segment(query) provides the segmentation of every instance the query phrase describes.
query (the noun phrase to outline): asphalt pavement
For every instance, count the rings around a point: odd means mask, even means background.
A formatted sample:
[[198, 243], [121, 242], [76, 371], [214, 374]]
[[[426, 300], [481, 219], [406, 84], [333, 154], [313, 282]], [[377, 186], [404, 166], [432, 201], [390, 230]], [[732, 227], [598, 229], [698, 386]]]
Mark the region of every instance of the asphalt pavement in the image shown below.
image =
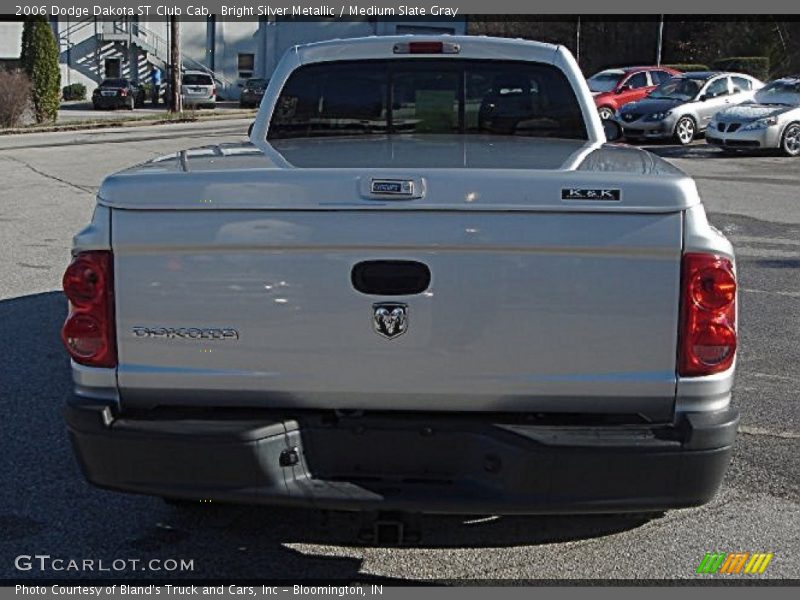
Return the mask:
[[[106, 173], [186, 147], [243, 139], [249, 120], [228, 121], [0, 137], [0, 285], [0, 407], [3, 417], [0, 452], [0, 579], [100, 577], [340, 579], [350, 581], [606, 578], [657, 579], [691, 579], [702, 556], [709, 551], [774, 552], [774, 558], [762, 578], [800, 580], [800, 370], [800, 161], [774, 156], [725, 157], [702, 143], [686, 148], [659, 145], [651, 149], [696, 177], [712, 223], [732, 239], [738, 254], [741, 342], [734, 398], [743, 418], [734, 458], [720, 493], [708, 506], [670, 512], [658, 517], [424, 517], [421, 545], [409, 548], [369, 547], [355, 542], [360, 520], [354, 515], [268, 507], [234, 507], [205, 504], [180, 509], [153, 498], [113, 493], [93, 488], [83, 480], [69, 448], [61, 418], [62, 399], [70, 388], [69, 370], [57, 333], [66, 311], [59, 280], [68, 260], [71, 236], [89, 221], [98, 184]], [[174, 572], [135, 569], [118, 572], [17, 570], [15, 557], [36, 554], [94, 560], [173, 558], [193, 561], [192, 571]]]

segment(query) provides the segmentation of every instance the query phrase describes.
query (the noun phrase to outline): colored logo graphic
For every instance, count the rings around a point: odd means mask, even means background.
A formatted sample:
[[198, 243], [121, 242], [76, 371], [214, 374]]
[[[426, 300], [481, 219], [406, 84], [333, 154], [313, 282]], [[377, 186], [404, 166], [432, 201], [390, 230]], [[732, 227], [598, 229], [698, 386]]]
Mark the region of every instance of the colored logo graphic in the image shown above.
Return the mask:
[[755, 553], [741, 552], [739, 553], [706, 553], [695, 572], [705, 574], [763, 574], [773, 557], [773, 553]]

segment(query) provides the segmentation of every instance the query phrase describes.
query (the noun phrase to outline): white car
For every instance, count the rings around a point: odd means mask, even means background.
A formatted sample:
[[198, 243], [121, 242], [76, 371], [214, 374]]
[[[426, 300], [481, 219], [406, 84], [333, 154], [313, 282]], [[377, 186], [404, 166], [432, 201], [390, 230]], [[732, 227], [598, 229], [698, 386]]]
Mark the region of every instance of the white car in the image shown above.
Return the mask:
[[793, 157], [800, 156], [800, 75], [775, 80], [756, 93], [753, 101], [718, 112], [709, 125], [706, 137], [707, 142], [730, 152], [760, 149], [780, 149], [783, 154]]
[[191, 107], [214, 108], [216, 105], [216, 85], [213, 78], [210, 74], [200, 71], [187, 71], [182, 76], [181, 87], [182, 100], [184, 107]]

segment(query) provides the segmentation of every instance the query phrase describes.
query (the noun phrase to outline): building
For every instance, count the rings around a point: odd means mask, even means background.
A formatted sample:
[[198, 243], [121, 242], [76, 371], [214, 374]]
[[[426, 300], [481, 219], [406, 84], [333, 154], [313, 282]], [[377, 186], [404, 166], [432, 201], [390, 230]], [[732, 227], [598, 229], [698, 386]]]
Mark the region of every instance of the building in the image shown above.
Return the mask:
[[[270, 77], [283, 53], [293, 45], [338, 38], [411, 33], [439, 33], [462, 34], [466, 32], [466, 22], [463, 18], [437, 21], [366, 19], [359, 20], [274, 18], [254, 20], [224, 20], [212, 15], [204, 20], [181, 21], [181, 48], [184, 70], [204, 70], [212, 74], [218, 83], [218, 96], [227, 99], [238, 99], [244, 80], [253, 77]], [[83, 83], [90, 90], [104, 78], [128, 77], [134, 80], [148, 81], [153, 68], [165, 70], [170, 61], [169, 27], [167, 21], [140, 21], [135, 18], [106, 20], [90, 17], [78, 20], [53, 19], [52, 26], [59, 44], [62, 84]], [[8, 58], [18, 57], [22, 26], [21, 22], [0, 22], [0, 56]]]

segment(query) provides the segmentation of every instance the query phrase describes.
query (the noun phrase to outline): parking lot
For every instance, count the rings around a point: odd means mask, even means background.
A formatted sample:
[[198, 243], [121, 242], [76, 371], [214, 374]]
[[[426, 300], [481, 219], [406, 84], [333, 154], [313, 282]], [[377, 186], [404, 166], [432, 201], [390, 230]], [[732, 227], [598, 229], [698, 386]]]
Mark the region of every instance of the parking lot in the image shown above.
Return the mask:
[[[57, 335], [66, 310], [59, 288], [73, 234], [89, 220], [99, 182], [108, 172], [182, 148], [243, 139], [249, 120], [240, 120], [0, 137], [0, 252], [5, 259], [0, 264], [0, 403], [4, 416], [0, 446], [0, 578], [123, 576], [173, 578], [343, 579], [349, 581], [605, 578], [667, 579], [697, 577], [695, 570], [706, 551], [774, 552], [774, 559], [762, 577], [800, 580], [800, 373], [800, 160], [769, 155], [726, 157], [701, 141], [685, 148], [664, 144], [649, 148], [696, 177], [712, 223], [731, 239], [737, 252], [740, 277], [741, 341], [734, 401], [743, 415], [733, 463], [720, 493], [709, 506], [671, 512], [655, 519], [597, 516], [486, 518], [424, 517], [422, 544], [412, 548], [374, 548], [356, 544], [357, 516], [278, 508], [231, 507], [203, 504], [180, 510], [153, 498], [117, 494], [92, 488], [82, 478], [68, 445], [60, 413], [63, 398], [70, 388], [68, 364]], [[181, 558], [193, 560], [193, 572], [64, 573], [15, 570], [14, 558], [25, 553], [77, 559]]]

